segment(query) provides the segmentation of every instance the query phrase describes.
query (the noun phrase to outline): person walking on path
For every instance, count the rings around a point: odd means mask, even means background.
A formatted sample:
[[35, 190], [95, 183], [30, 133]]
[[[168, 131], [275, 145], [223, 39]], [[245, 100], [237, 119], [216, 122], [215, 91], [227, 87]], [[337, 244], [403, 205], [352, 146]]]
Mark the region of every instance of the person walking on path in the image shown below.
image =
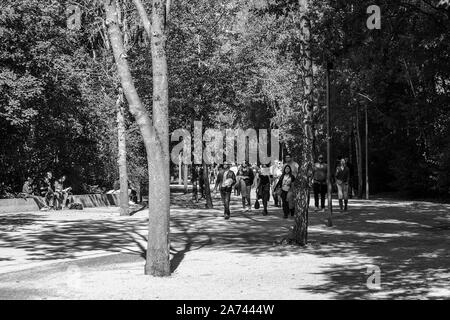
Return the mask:
[[193, 164], [192, 167], [191, 175], [192, 189], [192, 199], [196, 201], [194, 202], [198, 202], [198, 179], [199, 181], [198, 166], [195, 164]]
[[215, 181], [215, 185], [213, 191], [214, 193], [220, 191], [219, 184], [219, 180], [218, 180], [220, 173], [222, 173], [224, 170], [224, 165], [220, 164], [219, 166], [218, 164], [215, 170], [218, 172], [216, 172]]
[[[350, 171], [346, 164], [346, 162], [344, 158], [342, 158], [339, 165], [336, 170], [335, 176], [338, 192], [339, 204], [341, 212], [342, 210], [347, 211], [348, 199], [349, 187], [349, 183]], [[344, 202], [344, 209], [343, 206], [343, 200]]]
[[275, 160], [273, 165], [271, 167], [271, 173], [273, 178], [272, 185], [272, 195], [274, 200], [274, 204], [276, 207], [280, 207], [282, 202], [281, 197], [281, 193], [279, 192], [275, 193], [276, 186], [279, 180], [282, 175], [282, 166], [281, 161]]
[[[250, 211], [251, 209], [251, 201], [250, 197], [251, 187], [253, 183], [254, 179], [254, 174], [252, 168], [249, 167], [247, 161], [244, 161], [241, 167], [238, 172], [238, 177], [240, 185], [239, 189], [242, 196], [242, 200], [243, 210], [246, 211]], [[248, 209], [246, 209], [246, 204], [248, 205]]]
[[325, 211], [325, 198], [327, 191], [327, 165], [324, 161], [324, 156], [319, 154], [318, 162], [314, 164], [313, 173], [313, 186], [315, 205], [315, 210], [318, 211], [319, 209], [319, 194], [321, 200], [320, 204], [323, 211]]
[[[232, 171], [236, 177], [239, 169], [236, 163], [233, 162], [230, 168], [231, 172]], [[239, 182], [240, 181], [236, 180], [236, 183], [233, 189], [234, 191], [234, 195], [239, 196]]]
[[269, 198], [270, 198], [271, 182], [272, 179], [270, 169], [267, 164], [262, 166], [262, 168], [258, 171], [257, 176], [257, 189], [256, 187], [257, 193], [257, 200], [261, 199], [263, 204], [263, 215], [267, 215], [268, 213], [267, 209]]
[[288, 194], [293, 188], [293, 184], [295, 180], [295, 178], [289, 165], [285, 165], [283, 171], [283, 173], [279, 180], [275, 189], [280, 188], [281, 190], [282, 205], [283, 209], [284, 218], [287, 219], [289, 215], [294, 216], [294, 209], [290, 207], [288, 198]]
[[236, 177], [234, 173], [230, 168], [229, 164], [223, 164], [223, 170], [218, 173], [217, 181], [219, 188], [221, 196], [222, 201], [224, 206], [224, 217], [227, 221], [229, 219], [231, 214], [230, 209], [230, 202], [231, 194], [233, 187], [236, 182]]
[[[291, 172], [295, 179], [297, 177], [299, 169], [299, 164], [293, 160], [291, 154], [287, 153], [285, 156], [285, 163], [283, 167], [283, 173], [286, 166], [288, 166], [291, 168]], [[295, 187], [293, 184], [287, 196], [287, 199], [289, 204], [289, 208], [290, 210], [294, 210], [295, 206], [294, 198], [295, 192]]]

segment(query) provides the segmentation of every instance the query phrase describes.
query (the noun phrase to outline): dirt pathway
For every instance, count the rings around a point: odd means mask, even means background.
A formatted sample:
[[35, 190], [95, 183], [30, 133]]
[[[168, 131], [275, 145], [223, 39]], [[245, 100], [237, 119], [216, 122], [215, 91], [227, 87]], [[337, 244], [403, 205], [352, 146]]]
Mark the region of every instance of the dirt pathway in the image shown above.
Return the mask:
[[[308, 247], [280, 246], [275, 243], [286, 235], [293, 219], [284, 220], [280, 210], [272, 207], [269, 216], [262, 216], [261, 211], [241, 212], [238, 197], [233, 200], [232, 217], [229, 221], [223, 219], [219, 199], [215, 198], [215, 209], [207, 210], [200, 205], [189, 202], [185, 196], [175, 195], [172, 200], [171, 221], [171, 262], [173, 273], [170, 278], [159, 279], [143, 275], [146, 231], [146, 209], [130, 217], [119, 217], [116, 208], [48, 213], [29, 213], [0, 216], [0, 299], [28, 298], [32, 299], [303, 299], [450, 298], [450, 267], [449, 246], [450, 206], [423, 202], [401, 202], [381, 200], [367, 201], [352, 201], [350, 211], [344, 215], [336, 215], [332, 229], [325, 227], [325, 213], [310, 213], [309, 243]], [[381, 286], [380, 290], [367, 288], [367, 266], [375, 266], [380, 269]]]

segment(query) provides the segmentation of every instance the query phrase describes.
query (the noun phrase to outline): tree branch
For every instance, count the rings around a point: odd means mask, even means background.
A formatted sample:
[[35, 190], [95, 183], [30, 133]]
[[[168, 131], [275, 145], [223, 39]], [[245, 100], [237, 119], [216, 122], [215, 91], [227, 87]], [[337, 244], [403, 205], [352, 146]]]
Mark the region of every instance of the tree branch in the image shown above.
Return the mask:
[[151, 22], [148, 16], [144, 6], [141, 0], [133, 0], [139, 15], [143, 23], [144, 27], [145, 30], [150, 41], [151, 41], [151, 28], [152, 30]]

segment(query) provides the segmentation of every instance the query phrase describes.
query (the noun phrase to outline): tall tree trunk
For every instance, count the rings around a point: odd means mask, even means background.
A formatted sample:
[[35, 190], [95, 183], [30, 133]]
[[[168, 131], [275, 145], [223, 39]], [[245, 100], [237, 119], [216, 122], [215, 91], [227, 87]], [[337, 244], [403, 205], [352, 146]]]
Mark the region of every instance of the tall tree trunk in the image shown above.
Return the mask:
[[361, 137], [359, 125], [360, 121], [359, 120], [359, 107], [357, 104], [356, 108], [355, 127], [355, 142], [356, 154], [358, 182], [358, 188], [357, 195], [359, 199], [362, 199], [363, 195], [363, 179], [362, 158], [362, 154]]
[[[147, 260], [144, 273], [159, 276], [166, 276], [170, 274], [169, 229], [168, 225], [170, 188], [169, 190], [168, 131], [163, 130], [168, 126], [167, 120], [164, 116], [164, 107], [167, 116], [167, 91], [162, 90], [165, 82], [167, 89], [167, 73], [160, 72], [165, 69], [160, 63], [161, 58], [165, 62], [165, 55], [163, 47], [162, 52], [158, 51], [158, 56], [153, 64], [153, 72], [158, 74], [153, 76], [154, 88], [153, 100], [160, 100], [153, 104], [153, 122], [157, 129], [153, 125], [146, 109], [142, 103], [134, 85], [123, 44], [122, 34], [118, 23], [117, 0], [109, 0], [104, 2], [106, 14], [106, 22], [116, 64], [122, 87], [128, 102], [130, 112], [135, 118], [140, 130], [146, 150], [147, 156], [149, 180], [149, 231], [147, 255]], [[151, 12], [155, 15], [156, 25], [154, 32], [156, 39], [161, 39], [161, 33], [161, 1], [156, 1], [156, 5]], [[164, 46], [164, 41], [156, 40], [160, 44], [154, 45], [152, 36], [152, 58], [156, 47]]]
[[149, 228], [147, 254], [147, 259], [145, 268], [146, 274], [150, 274], [158, 276], [165, 276], [170, 275], [170, 238], [169, 240], [170, 228], [169, 222], [170, 216], [170, 166], [169, 143], [168, 96], [168, 74], [166, 52], [166, 36], [165, 32], [166, 14], [166, 0], [152, 0], [151, 27], [151, 47], [153, 78], [153, 123], [155, 130], [156, 137], [155, 159], [150, 182], [149, 192], [154, 198], [151, 204], [156, 210], [149, 216]]
[[126, 147], [126, 130], [125, 125], [123, 93], [121, 89], [116, 101], [117, 111], [118, 138], [118, 161], [119, 171], [120, 193], [119, 199], [120, 203], [120, 216], [126, 216], [130, 214], [129, 206], [128, 187], [127, 158]]
[[310, 194], [310, 190], [312, 182], [313, 154], [313, 134], [312, 130], [313, 114], [313, 99], [312, 94], [313, 78], [312, 61], [310, 51], [310, 22], [306, 15], [308, 8], [309, 0], [299, 0], [301, 20], [300, 41], [301, 39], [301, 64], [303, 80], [303, 86], [304, 100], [302, 104], [303, 122], [302, 153], [300, 157], [301, 161], [298, 175], [295, 181], [295, 220], [293, 230], [293, 241], [300, 245], [307, 245], [308, 217]]

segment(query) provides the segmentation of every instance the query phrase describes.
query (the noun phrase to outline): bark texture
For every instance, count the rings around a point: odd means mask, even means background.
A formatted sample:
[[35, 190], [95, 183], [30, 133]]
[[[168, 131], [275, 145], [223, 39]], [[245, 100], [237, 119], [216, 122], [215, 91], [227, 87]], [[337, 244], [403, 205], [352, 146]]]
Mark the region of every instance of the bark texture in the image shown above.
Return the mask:
[[303, 115], [303, 122], [302, 151], [299, 159], [301, 159], [299, 171], [295, 184], [295, 220], [293, 228], [292, 241], [302, 246], [307, 244], [308, 230], [308, 217], [310, 194], [312, 183], [313, 153], [313, 134], [312, 130], [313, 110], [313, 99], [312, 95], [313, 89], [313, 78], [312, 61], [310, 51], [310, 23], [306, 13], [308, 9], [309, 0], [299, 0], [301, 20], [300, 40], [301, 42], [301, 66], [304, 99], [301, 106], [301, 111]]

